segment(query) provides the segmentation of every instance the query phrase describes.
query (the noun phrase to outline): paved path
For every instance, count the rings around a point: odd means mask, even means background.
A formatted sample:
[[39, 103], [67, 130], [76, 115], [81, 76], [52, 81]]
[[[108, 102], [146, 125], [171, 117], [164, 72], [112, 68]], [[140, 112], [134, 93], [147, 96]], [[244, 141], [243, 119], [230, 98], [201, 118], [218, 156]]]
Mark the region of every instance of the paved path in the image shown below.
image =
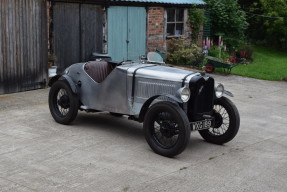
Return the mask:
[[106, 113], [96, 114], [80, 113], [76, 121], [71, 126], [66, 126], [55, 123], [50, 114], [48, 108], [47, 97], [49, 89], [0, 96], [0, 191], [82, 191], [101, 191], [105, 192], [118, 191], [167, 191], [171, 192], [188, 191], [213, 192], [248, 191], [287, 191], [287, 83], [265, 81], [229, 75], [225, 76], [216, 75], [216, 80], [225, 84], [226, 89], [230, 90], [236, 96], [232, 99], [237, 106], [241, 115], [241, 125], [239, 133], [233, 141], [222, 146], [207, 143], [195, 132], [191, 134], [191, 140], [186, 150], [176, 158], [167, 158], [154, 154], [145, 141], [141, 124], [122, 118], [115, 118]]

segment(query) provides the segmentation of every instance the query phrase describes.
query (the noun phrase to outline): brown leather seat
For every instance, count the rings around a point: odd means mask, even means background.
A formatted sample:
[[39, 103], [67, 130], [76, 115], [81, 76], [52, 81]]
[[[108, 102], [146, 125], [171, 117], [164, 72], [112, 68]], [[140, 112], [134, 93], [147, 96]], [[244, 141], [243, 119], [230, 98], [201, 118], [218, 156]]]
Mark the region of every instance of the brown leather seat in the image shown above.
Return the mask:
[[86, 64], [84, 68], [88, 75], [95, 81], [99, 83], [100, 83], [110, 74], [113, 69], [111, 65], [108, 62], [104, 61], [93, 61], [86, 63]]

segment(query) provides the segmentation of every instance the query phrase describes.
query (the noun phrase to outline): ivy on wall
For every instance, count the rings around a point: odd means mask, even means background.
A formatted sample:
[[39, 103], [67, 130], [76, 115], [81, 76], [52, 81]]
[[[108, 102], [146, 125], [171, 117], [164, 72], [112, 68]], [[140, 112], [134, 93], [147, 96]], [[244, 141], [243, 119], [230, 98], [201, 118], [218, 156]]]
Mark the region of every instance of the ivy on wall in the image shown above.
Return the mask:
[[194, 7], [193, 7], [189, 9], [188, 16], [188, 23], [191, 29], [191, 39], [192, 43], [196, 43], [198, 42], [198, 38], [200, 31], [201, 27], [204, 23], [205, 21], [204, 10]]

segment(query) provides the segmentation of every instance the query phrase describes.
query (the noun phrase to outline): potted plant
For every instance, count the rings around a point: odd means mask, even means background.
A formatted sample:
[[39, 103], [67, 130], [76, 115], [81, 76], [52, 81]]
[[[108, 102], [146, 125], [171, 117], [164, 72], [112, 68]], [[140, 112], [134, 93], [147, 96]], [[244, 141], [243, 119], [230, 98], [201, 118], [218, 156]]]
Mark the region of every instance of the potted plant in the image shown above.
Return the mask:
[[55, 63], [57, 59], [56, 55], [54, 54], [49, 54], [48, 57], [48, 65], [49, 67], [48, 72], [49, 78], [50, 78], [56, 75], [57, 73], [57, 65], [56, 67]]

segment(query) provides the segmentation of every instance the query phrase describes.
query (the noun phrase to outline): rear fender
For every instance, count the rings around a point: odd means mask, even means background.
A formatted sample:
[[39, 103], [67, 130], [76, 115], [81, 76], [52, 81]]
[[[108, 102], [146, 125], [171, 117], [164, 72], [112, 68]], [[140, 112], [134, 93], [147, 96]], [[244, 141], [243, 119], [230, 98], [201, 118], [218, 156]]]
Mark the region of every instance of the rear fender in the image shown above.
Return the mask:
[[53, 77], [52, 77], [49, 82], [48, 85], [51, 87], [56, 81], [60, 80], [64, 80], [69, 84], [71, 89], [74, 94], [78, 94], [78, 90], [76, 85], [73, 81], [72, 78], [67, 75], [57, 75]]
[[162, 96], [164, 96], [169, 98], [173, 101], [170, 102], [174, 101], [175, 103], [182, 104], [183, 102], [182, 100], [172, 95], [167, 94], [165, 95], [156, 95], [148, 99], [143, 105], [140, 112], [139, 117], [139, 122], [143, 122], [144, 118], [144, 117], [146, 113], [149, 108], [149, 107], [154, 100]]

